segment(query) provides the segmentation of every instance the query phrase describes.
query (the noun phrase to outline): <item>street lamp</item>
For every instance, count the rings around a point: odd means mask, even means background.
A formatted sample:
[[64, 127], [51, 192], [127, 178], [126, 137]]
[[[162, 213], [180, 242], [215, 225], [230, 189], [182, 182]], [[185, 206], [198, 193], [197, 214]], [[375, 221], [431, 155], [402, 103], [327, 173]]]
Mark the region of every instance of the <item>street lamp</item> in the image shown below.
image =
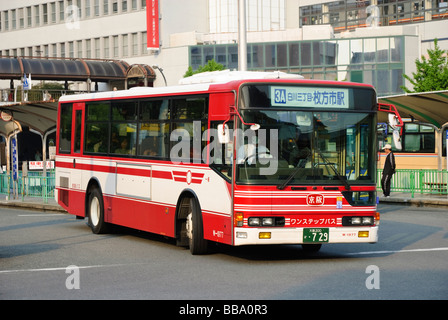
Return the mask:
[[158, 69], [163, 77], [165, 84], [165, 86], [167, 86], [167, 82], [165, 76], [163, 72], [163, 69], [157, 65], [153, 65], [152, 68], [154, 69]]

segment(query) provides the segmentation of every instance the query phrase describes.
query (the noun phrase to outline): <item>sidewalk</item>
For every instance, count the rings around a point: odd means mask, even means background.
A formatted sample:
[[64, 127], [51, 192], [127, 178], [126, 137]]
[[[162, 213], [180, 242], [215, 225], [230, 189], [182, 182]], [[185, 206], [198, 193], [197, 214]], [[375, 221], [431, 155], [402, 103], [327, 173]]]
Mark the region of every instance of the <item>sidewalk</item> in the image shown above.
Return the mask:
[[67, 213], [64, 209], [56, 203], [55, 199], [48, 199], [47, 203], [44, 202], [42, 198], [36, 197], [29, 197], [27, 196], [22, 199], [21, 195], [16, 199], [7, 199], [8, 195], [0, 194], [0, 207], [7, 207], [36, 210], [46, 212], [56, 212]]
[[[428, 206], [433, 207], [448, 207], [448, 195], [415, 194], [413, 199], [410, 193], [404, 193], [392, 192], [390, 197], [386, 198], [379, 195], [379, 204], [398, 204], [422, 207]], [[0, 194], [0, 207], [11, 207], [29, 209], [47, 212], [66, 212], [62, 207], [58, 205], [54, 199], [50, 199], [45, 204], [42, 198], [26, 197], [22, 198], [20, 195], [18, 199], [11, 199], [7, 200], [7, 195], [3, 194]]]

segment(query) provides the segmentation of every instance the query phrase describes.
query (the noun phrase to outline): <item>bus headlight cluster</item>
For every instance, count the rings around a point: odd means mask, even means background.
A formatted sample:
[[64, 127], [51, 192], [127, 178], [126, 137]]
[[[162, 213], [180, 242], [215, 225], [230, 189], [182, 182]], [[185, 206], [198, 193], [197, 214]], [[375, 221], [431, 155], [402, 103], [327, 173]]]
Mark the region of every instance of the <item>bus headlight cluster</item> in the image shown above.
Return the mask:
[[285, 222], [285, 221], [284, 217], [252, 217], [248, 218], [248, 225], [252, 227], [269, 227], [280, 226], [284, 226]]
[[363, 226], [374, 225], [375, 221], [375, 217], [371, 216], [345, 216], [347, 217], [343, 217], [342, 222], [343, 226]]

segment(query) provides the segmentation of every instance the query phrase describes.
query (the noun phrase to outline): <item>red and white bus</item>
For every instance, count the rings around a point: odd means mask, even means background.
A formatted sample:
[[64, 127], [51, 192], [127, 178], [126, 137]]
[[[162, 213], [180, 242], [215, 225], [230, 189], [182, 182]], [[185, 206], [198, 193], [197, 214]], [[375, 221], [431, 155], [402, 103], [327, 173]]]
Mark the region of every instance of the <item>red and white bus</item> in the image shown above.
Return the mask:
[[193, 254], [205, 254], [210, 241], [234, 246], [276, 244], [301, 244], [305, 250], [318, 251], [323, 243], [377, 243], [379, 218], [376, 208], [376, 174], [377, 140], [376, 127], [377, 101], [373, 86], [355, 83], [304, 80], [279, 73], [248, 73], [228, 72], [227, 76], [208, 79], [203, 75], [191, 78], [190, 83], [171, 87], [145, 88], [67, 96], [60, 99], [57, 129], [56, 182], [55, 198], [70, 214], [88, 218], [93, 233], [104, 233], [110, 225], [120, 225], [175, 238], [179, 245], [189, 247]]

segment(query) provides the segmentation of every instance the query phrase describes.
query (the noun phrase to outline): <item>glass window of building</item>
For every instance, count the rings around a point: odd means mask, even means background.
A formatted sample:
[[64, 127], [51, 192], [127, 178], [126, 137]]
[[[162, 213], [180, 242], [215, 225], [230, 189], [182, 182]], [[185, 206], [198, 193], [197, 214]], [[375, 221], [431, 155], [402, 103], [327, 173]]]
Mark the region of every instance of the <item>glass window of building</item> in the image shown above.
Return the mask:
[[[247, 31], [262, 31], [285, 30], [285, 0], [246, 0], [246, 15]], [[209, 0], [209, 25], [210, 33], [215, 33], [238, 32], [238, 0]]]
[[326, 24], [331, 24], [335, 32], [340, 32], [359, 28], [377, 26], [388, 26], [392, 25], [416, 23], [440, 19], [444, 19], [448, 17], [448, 11], [447, 0], [428, 0], [424, 1], [406, 0], [378, 0], [374, 1], [352, 0], [335, 1], [319, 4], [305, 6], [301, 6], [299, 10], [301, 26], [307, 25]]

